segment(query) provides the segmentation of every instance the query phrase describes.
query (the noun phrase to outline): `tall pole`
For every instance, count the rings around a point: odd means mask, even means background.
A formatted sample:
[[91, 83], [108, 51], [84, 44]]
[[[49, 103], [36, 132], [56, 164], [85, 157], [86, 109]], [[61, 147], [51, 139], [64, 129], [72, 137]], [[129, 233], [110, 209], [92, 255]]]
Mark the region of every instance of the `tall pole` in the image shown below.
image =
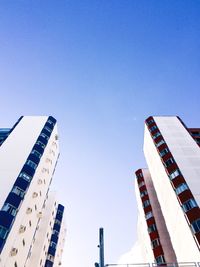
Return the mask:
[[101, 228], [99, 230], [99, 253], [100, 251], [99, 256], [100, 256], [99, 263], [99, 267], [104, 267], [104, 230], [105, 229]]

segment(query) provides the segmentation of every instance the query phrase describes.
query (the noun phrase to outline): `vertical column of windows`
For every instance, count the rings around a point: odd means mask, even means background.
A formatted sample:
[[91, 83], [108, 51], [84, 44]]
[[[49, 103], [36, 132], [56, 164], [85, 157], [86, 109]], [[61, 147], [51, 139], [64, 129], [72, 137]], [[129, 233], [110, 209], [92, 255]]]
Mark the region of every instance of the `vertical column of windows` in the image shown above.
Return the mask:
[[58, 241], [60, 233], [60, 229], [61, 227], [64, 210], [64, 207], [60, 204], [59, 204], [57, 209], [56, 216], [54, 222], [53, 228], [50, 240], [49, 249], [48, 247], [48, 252], [45, 264], [45, 267], [49, 267], [53, 266], [55, 256], [57, 248]]
[[[139, 170], [137, 170], [135, 174], [136, 174], [140, 195], [143, 207], [148, 231], [151, 243], [151, 245], [155, 259], [156, 262], [158, 262], [158, 258], [161, 257], [164, 259], [164, 254], [162, 246], [160, 242], [159, 235], [158, 231], [157, 230], [155, 219], [153, 214], [151, 205], [148, 193], [142, 171], [140, 168]], [[152, 124], [153, 122], [149, 123]]]

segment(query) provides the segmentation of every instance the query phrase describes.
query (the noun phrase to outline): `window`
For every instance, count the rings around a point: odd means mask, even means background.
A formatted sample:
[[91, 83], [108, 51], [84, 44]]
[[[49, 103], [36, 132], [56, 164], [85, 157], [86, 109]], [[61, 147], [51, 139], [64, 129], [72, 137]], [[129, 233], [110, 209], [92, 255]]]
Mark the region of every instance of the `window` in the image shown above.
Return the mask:
[[145, 208], [150, 205], [150, 201], [148, 200], [147, 200], [143, 202], [143, 207]]
[[19, 196], [23, 198], [24, 197], [25, 191], [20, 188], [16, 186], [14, 186], [12, 190], [12, 192]]
[[151, 241], [151, 245], [152, 249], [153, 249], [160, 245], [160, 242], [158, 238], [156, 239], [155, 239]]
[[48, 254], [47, 257], [47, 259], [53, 262], [54, 260], [54, 256], [53, 256], [50, 254]]
[[41, 136], [47, 140], [50, 138], [44, 133], [41, 133], [40, 136]]
[[143, 196], [148, 195], [147, 191], [145, 190], [146, 191], [142, 191], [140, 194], [141, 197], [145, 197]]
[[29, 223], [30, 228], [32, 224], [30, 220]]
[[200, 137], [198, 136], [200, 136], [200, 132], [195, 131], [197, 132], [193, 131], [192, 134], [194, 136]]
[[55, 220], [55, 224], [61, 225], [59, 224], [61, 224], [60, 220], [56, 219]]
[[156, 256], [155, 260], [158, 265], [161, 264], [165, 263], [165, 260], [163, 255], [161, 255], [157, 257]]
[[165, 141], [163, 139], [157, 143], [156, 146], [157, 147], [162, 146], [160, 145], [165, 144]]
[[24, 179], [25, 180], [30, 182], [32, 178], [32, 177], [25, 173], [26, 172], [21, 172], [19, 176], [20, 177]]
[[193, 232], [196, 233], [200, 232], [200, 219], [195, 220], [194, 223], [193, 221], [191, 225], [192, 229]]
[[31, 154], [33, 154], [39, 158], [41, 158], [41, 154], [36, 150], [34, 150], [36, 149], [32, 150]]
[[162, 157], [168, 153], [170, 151], [166, 148], [161, 151], [160, 152], [160, 156]]
[[57, 212], [58, 215], [62, 215], [64, 213], [62, 211], [58, 209]]
[[182, 184], [178, 186], [175, 190], [176, 194], [179, 194], [188, 189], [189, 189], [186, 183], [182, 183]]
[[153, 217], [153, 213], [151, 211], [145, 214], [145, 216], [146, 220], [152, 217]]
[[176, 170], [172, 172], [169, 176], [170, 179], [172, 180], [181, 174], [180, 173], [180, 172], [177, 168]]
[[5, 211], [13, 216], [15, 216], [17, 212], [17, 208], [12, 205], [8, 203], [5, 203], [2, 209], [4, 211]]
[[144, 181], [143, 181], [139, 183], [138, 186], [139, 188], [143, 186], [144, 185], [145, 185]]
[[52, 125], [55, 125], [49, 118], [47, 122]]
[[31, 160], [27, 160], [26, 164], [35, 170], [37, 168], [37, 164], [35, 163]]
[[37, 141], [36, 144], [40, 146], [44, 149], [46, 146], [45, 144], [40, 141]]
[[157, 129], [157, 126], [155, 125], [153, 126], [149, 129], [150, 131], [151, 132]]
[[5, 227], [1, 226], [0, 227], [0, 238], [5, 239], [7, 235], [8, 231]]
[[53, 131], [47, 126], [45, 126], [44, 129], [45, 129], [49, 132], [51, 133]]
[[25, 240], [24, 239], [22, 240], [23, 246], [25, 246]]
[[56, 249], [57, 244], [55, 242], [51, 241], [50, 246]]
[[150, 233], [156, 231], [157, 229], [155, 224], [153, 224], [149, 226], [148, 229], [148, 233]]
[[148, 126], [149, 125], [151, 124], [155, 122], [154, 121], [153, 119], [150, 119], [150, 120], [146, 122]]
[[58, 236], [59, 234], [60, 233], [56, 230], [53, 230], [53, 234]]
[[186, 212], [192, 209], [193, 208], [198, 206], [195, 200], [194, 199], [191, 199], [187, 200], [187, 201], [183, 203], [182, 207], [184, 211], [185, 212]]
[[15, 262], [14, 265], [14, 267], [18, 267], [17, 262]]
[[156, 132], [153, 136], [153, 139], [155, 139], [162, 134], [160, 132]]
[[171, 158], [170, 158], [166, 161], [164, 162], [166, 163], [164, 163], [166, 167], [168, 167], [174, 163], [174, 160]]

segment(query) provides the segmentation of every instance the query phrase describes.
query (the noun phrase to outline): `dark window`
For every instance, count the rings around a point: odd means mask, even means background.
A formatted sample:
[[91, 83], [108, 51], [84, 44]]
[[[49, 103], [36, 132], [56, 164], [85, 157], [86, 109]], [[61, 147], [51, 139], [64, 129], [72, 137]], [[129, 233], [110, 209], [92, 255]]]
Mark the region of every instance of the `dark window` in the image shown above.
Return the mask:
[[153, 217], [153, 213], [151, 211], [145, 214], [146, 221], [147, 220], [152, 217]]
[[162, 157], [168, 153], [170, 151], [166, 148], [161, 151], [160, 152], [160, 156]]
[[60, 224], [62, 223], [57, 219], [55, 219], [55, 224], [61, 225]]
[[153, 119], [149, 119], [151, 120], [147, 121], [147, 125], [149, 125], [155, 122], [154, 121]]
[[161, 255], [157, 257], [156, 256], [155, 260], [158, 265], [161, 264], [165, 263], [165, 260], [163, 255]]
[[155, 224], [153, 224], [148, 227], [148, 232], [150, 233], [156, 231], [157, 229]]
[[187, 201], [183, 203], [182, 207], [185, 212], [189, 211], [190, 210], [195, 207], [199, 207], [198, 206], [195, 200], [194, 199], [191, 199], [187, 200]]
[[1, 226], [0, 227], [0, 238], [5, 239], [7, 235], [8, 231], [5, 227]]
[[24, 239], [22, 240], [23, 246], [25, 246], [25, 240]]
[[52, 132], [52, 128], [51, 130], [48, 126], [45, 126], [44, 129], [45, 129], [49, 132], [51, 133]]
[[200, 132], [192, 132], [192, 135], [196, 137], [196, 136], [199, 137], [200, 137]]
[[20, 177], [27, 181], [31, 181], [32, 177], [25, 173], [26, 172], [21, 172], [19, 176]]
[[36, 149], [32, 150], [31, 154], [33, 154], [39, 158], [41, 158], [41, 154], [36, 150], [34, 150]]
[[155, 139], [162, 134], [160, 132], [156, 132], [153, 136], [153, 139]]
[[139, 183], [138, 186], [139, 188], [143, 186], [144, 185], [145, 185], [144, 181], [143, 181]]
[[49, 138], [45, 133], [41, 133], [40, 136], [41, 136], [45, 139], [48, 140]]
[[191, 226], [194, 233], [196, 233], [200, 232], [200, 218], [198, 219], [193, 222], [192, 222]]
[[181, 174], [180, 173], [180, 172], [177, 168], [176, 170], [172, 172], [169, 176], [170, 179], [172, 180]]
[[59, 232], [57, 230], [53, 230], [53, 234], [57, 236], [59, 235]]
[[166, 167], [168, 167], [174, 163], [174, 160], [171, 158], [170, 158], [164, 163]]
[[145, 208], [150, 205], [150, 201], [148, 200], [147, 200], [143, 202], [143, 207]]
[[182, 184], [178, 186], [175, 190], [176, 194], [179, 194], [188, 189], [189, 189], [186, 183], [182, 183]]
[[12, 190], [12, 192], [21, 197], [22, 199], [24, 197], [25, 191], [18, 187], [19, 186], [14, 186]]
[[5, 203], [3, 206], [2, 210], [5, 211], [13, 216], [15, 216], [17, 212], [17, 208], [12, 205], [8, 203]]
[[151, 241], [151, 245], [153, 249], [160, 245], [160, 242], [158, 238], [156, 239], [155, 239]]
[[146, 195], [148, 195], [147, 191], [145, 190], [146, 191], [142, 191], [140, 194], [141, 198], [142, 197]]
[[55, 242], [51, 241], [50, 244], [51, 247], [56, 249], [57, 244]]
[[54, 126], [55, 125], [49, 118], [47, 122], [52, 125]]
[[151, 132], [157, 129], [157, 126], [155, 125], [150, 128], [150, 132]]
[[36, 144], [40, 146], [44, 149], [46, 145], [40, 141], [37, 141]]
[[26, 164], [35, 170], [37, 168], [37, 164], [30, 160], [27, 160]]
[[158, 147], [165, 143], [165, 141], [163, 139], [157, 143], [156, 146], [157, 147]]

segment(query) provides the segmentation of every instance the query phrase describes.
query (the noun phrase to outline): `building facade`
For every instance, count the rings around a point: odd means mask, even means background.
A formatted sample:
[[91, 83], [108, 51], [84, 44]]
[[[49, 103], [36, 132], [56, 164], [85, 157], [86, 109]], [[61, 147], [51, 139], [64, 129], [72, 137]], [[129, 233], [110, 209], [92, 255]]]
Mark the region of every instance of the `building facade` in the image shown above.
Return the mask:
[[148, 262], [154, 261], [158, 264], [180, 262], [200, 262], [200, 165], [200, 129], [196, 128], [188, 129], [179, 117], [166, 116], [164, 117], [149, 117], [145, 122], [144, 147], [144, 152], [148, 167], [148, 169], [140, 169], [136, 171], [136, 191], [140, 216], [139, 217], [142, 222], [143, 227], [139, 231], [143, 232], [143, 240], [140, 238], [141, 247], [143, 247], [144, 260]]
[[40, 117], [22, 116], [11, 129], [1, 129], [0, 132], [0, 221], [0, 267], [56, 267], [61, 265], [61, 258], [65, 235], [66, 232], [63, 219], [64, 207], [56, 202], [55, 195], [49, 191], [50, 186], [59, 154], [59, 149], [57, 129], [57, 121], [52, 117]]

